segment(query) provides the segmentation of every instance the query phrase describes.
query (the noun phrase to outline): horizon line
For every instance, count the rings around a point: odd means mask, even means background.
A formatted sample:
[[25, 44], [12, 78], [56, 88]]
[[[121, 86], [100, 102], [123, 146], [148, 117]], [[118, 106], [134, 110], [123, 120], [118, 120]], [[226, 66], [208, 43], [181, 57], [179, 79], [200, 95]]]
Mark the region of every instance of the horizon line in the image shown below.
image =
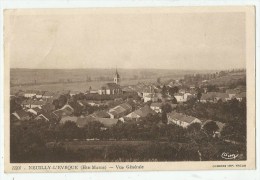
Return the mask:
[[113, 69], [119, 69], [136, 70], [179, 70], [188, 71], [186, 70], [193, 71], [218, 71], [233, 70], [237, 70], [241, 69], [246, 70], [246, 68], [245, 67], [237, 68], [231, 68], [215, 69], [178, 69], [162, 68], [119, 68], [121, 67], [113, 68], [102, 68], [98, 67], [88, 68], [32, 68], [14, 67], [10, 67], [10, 69], [20, 69], [37, 70], [76, 70], [93, 69], [101, 69], [99, 70], [106, 69], [108, 70]]

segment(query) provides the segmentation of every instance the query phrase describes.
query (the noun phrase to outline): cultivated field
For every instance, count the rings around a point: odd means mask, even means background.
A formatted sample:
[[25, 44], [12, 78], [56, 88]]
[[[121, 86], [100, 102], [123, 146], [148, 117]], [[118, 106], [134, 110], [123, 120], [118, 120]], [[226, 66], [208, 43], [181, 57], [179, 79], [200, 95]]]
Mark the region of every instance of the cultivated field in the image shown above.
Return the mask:
[[[94, 90], [99, 89], [104, 83], [112, 82], [114, 77], [115, 69], [63, 69], [10, 69], [11, 83], [11, 91], [26, 90], [56, 91], [61, 91], [66, 90], [85, 92], [90, 87]], [[152, 69], [117, 69], [121, 77], [121, 86], [129, 85], [133, 85], [139, 82], [155, 82], [159, 76], [163, 82], [170, 79], [177, 79], [182, 78], [185, 74], [196, 73], [205, 73], [209, 71], [172, 70]]]
[[[100, 87], [106, 83], [111, 82], [113, 81], [94, 81], [90, 82], [81, 82], [63, 83], [48, 83], [44, 84], [28, 85], [24, 85], [10, 87], [12, 91], [24, 90], [22, 91], [29, 90], [50, 91], [68, 91], [66, 90], [75, 91], [85, 92], [90, 89], [88, 88], [90, 87], [94, 90], [100, 89]], [[122, 86], [127, 85], [133, 85], [138, 83], [139, 82], [155, 82], [156, 79], [146, 79], [144, 80], [126, 80], [121, 82], [121, 84]]]

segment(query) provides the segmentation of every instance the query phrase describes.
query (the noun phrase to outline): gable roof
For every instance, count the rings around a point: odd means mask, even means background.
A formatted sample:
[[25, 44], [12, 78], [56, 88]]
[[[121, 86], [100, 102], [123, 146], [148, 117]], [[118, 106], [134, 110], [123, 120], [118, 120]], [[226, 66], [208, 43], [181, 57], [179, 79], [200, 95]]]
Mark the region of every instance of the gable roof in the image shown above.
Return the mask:
[[15, 114], [13, 115], [17, 114], [20, 118], [27, 117], [30, 115], [25, 111], [21, 109], [22, 110], [18, 110], [11, 114]]
[[53, 112], [56, 116], [60, 117], [65, 116], [69, 116], [73, 114], [74, 110], [67, 104], [65, 105], [60, 109], [57, 110]]
[[36, 117], [36, 118], [43, 117], [45, 120], [50, 121], [48, 120], [52, 119], [52, 117], [49, 113], [43, 112]]
[[132, 106], [127, 103], [122, 103], [124, 104], [121, 104], [109, 110], [109, 113], [113, 115], [121, 114], [126, 112], [130, 112], [128, 111], [132, 110]]
[[194, 121], [195, 119], [199, 119], [198, 118], [191, 116], [186, 115], [181, 113], [173, 112], [169, 113], [168, 112], [168, 116], [169, 116], [174, 119], [185, 122], [190, 123]]
[[109, 113], [113, 114], [114, 115], [120, 114], [125, 112], [127, 110], [125, 109], [124, 108], [120, 106], [116, 106], [116, 107], [110, 110], [109, 109]]
[[141, 117], [145, 117], [149, 114], [155, 114], [157, 113], [153, 110], [147, 105], [133, 112], [134, 113], [139, 116]]
[[120, 106], [127, 110], [132, 110], [132, 106], [131, 105], [127, 103], [122, 103], [124, 104], [120, 104]]
[[65, 104], [62, 108], [59, 109], [62, 110], [67, 110], [74, 111], [74, 108], [73, 108], [71, 103], [67, 103], [69, 104]]
[[106, 111], [102, 110], [103, 111], [97, 111], [93, 113], [94, 118], [95, 117], [104, 118], [109, 118], [110, 116]]

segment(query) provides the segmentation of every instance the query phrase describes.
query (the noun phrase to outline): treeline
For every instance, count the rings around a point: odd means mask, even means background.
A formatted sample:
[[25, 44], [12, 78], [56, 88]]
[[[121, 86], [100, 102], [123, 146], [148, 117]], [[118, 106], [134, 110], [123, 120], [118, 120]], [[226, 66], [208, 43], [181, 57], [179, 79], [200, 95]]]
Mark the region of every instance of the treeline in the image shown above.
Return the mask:
[[[173, 124], [165, 124], [161, 122], [161, 118], [157, 115], [153, 116], [152, 115], [137, 122], [131, 122], [119, 123], [110, 128], [105, 128], [103, 124], [94, 121], [88, 124], [83, 128], [78, 128], [75, 123], [69, 121], [64, 124], [57, 124], [56, 122], [36, 121], [31, 120], [22, 122], [19, 126], [11, 123], [11, 162], [77, 162], [82, 161], [86, 162], [95, 161], [176, 161], [221, 160], [220, 153], [226, 149], [229, 152], [235, 152], [241, 154], [240, 160], [245, 159], [246, 149], [245, 144], [239, 145], [234, 145], [223, 141], [217, 138], [213, 138], [212, 133], [213, 129], [202, 129], [200, 124], [195, 123], [191, 125], [186, 129]], [[89, 146], [85, 148], [66, 147], [66, 142], [70, 142], [75, 141], [81, 143], [88, 143], [85, 139], [95, 139], [106, 141], [136, 141], [140, 140], [150, 142], [139, 146], [130, 143], [126, 143], [119, 146], [112, 143], [108, 146]], [[47, 146], [51, 141], [54, 146]]]

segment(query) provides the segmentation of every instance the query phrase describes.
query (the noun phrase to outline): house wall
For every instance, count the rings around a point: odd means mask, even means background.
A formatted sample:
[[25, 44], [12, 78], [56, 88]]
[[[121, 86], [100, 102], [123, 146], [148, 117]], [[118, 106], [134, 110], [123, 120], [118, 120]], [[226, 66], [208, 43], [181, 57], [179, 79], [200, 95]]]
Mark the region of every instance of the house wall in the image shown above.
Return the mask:
[[34, 96], [36, 96], [36, 94], [34, 93], [26, 93], [25, 92], [24, 97], [30, 98]]
[[105, 93], [109, 95], [111, 94], [111, 90], [110, 89], [106, 89], [106, 92]]
[[184, 102], [184, 96], [173, 96], [176, 98], [177, 102]]
[[100, 90], [102, 89], [98, 90], [98, 94], [103, 95], [101, 94], [106, 94], [106, 90]]
[[152, 108], [155, 112], [159, 113], [160, 112], [161, 114], [162, 110], [160, 107], [152, 106], [151, 105], [151, 110]]
[[42, 98], [44, 96], [40, 95], [36, 95], [36, 98]]
[[48, 99], [53, 98], [53, 96], [43, 95], [42, 98], [44, 99]]

